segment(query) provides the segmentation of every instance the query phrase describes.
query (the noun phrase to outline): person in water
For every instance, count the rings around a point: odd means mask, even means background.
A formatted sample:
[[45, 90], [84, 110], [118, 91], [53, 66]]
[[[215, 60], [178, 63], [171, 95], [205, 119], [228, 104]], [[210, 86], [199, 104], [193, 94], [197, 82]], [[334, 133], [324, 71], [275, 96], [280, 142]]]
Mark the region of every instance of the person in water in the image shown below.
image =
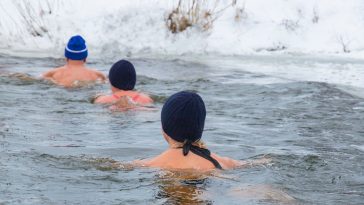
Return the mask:
[[112, 95], [102, 95], [96, 96], [93, 103], [104, 104], [115, 104], [121, 107], [132, 107], [135, 105], [140, 105], [144, 106], [153, 103], [153, 101], [148, 95], [135, 91], [134, 92], [134, 88], [136, 83], [136, 72], [133, 64], [126, 60], [120, 60], [114, 64], [111, 68], [109, 72], [109, 81], [111, 85], [111, 89]]
[[94, 83], [99, 81], [104, 82], [106, 81], [106, 77], [102, 73], [92, 69], [87, 68], [85, 65], [86, 59], [88, 55], [88, 50], [84, 39], [81, 36], [78, 35], [71, 37], [65, 49], [65, 55], [67, 63], [63, 66], [49, 71], [43, 74], [43, 78], [51, 81], [58, 85], [66, 87], [76, 87], [85, 84]]
[[[201, 140], [206, 116], [206, 112], [205, 105], [202, 99], [198, 94], [186, 91], [182, 91], [175, 94], [168, 98], [162, 109], [161, 116], [163, 135], [169, 146], [167, 150], [155, 158], [137, 161], [135, 163], [142, 166], [169, 169], [190, 169], [202, 171], [207, 171], [215, 169], [229, 169], [247, 165], [251, 165], [254, 163], [249, 163], [232, 159], [225, 157], [221, 157], [209, 151], [206, 146]], [[263, 164], [269, 162], [269, 160], [265, 159], [261, 160], [257, 160], [254, 164]]]

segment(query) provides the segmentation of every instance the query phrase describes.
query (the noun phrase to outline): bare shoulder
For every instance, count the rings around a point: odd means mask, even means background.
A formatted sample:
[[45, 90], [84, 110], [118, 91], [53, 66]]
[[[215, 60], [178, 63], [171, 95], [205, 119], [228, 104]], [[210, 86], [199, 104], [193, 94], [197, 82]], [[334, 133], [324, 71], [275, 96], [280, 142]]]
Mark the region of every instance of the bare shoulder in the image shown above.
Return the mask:
[[99, 94], [101, 95], [96, 95], [94, 98], [93, 102], [97, 104], [102, 104], [111, 103], [113, 102], [111, 98], [111, 96], [105, 95]]
[[153, 103], [153, 99], [147, 94], [143, 93], [139, 93], [138, 95], [140, 99], [139, 101], [140, 101], [144, 104], [149, 104]]
[[107, 78], [106, 77], [104, 74], [98, 71], [95, 71], [96, 74], [98, 78], [99, 78], [103, 81], [105, 82]]
[[142, 93], [140, 93], [141, 96], [147, 98], [151, 99], [151, 98], [148, 94]]
[[105, 76], [102, 72], [95, 70], [95, 73], [101, 76]]
[[171, 157], [170, 156], [171, 153], [170, 150], [167, 150], [165, 151], [159, 155], [152, 158], [145, 159], [141, 160], [133, 161], [137, 164], [141, 166], [148, 167], [157, 167], [161, 168], [168, 167], [171, 165], [169, 160], [170, 160]]
[[61, 67], [57, 67], [51, 70], [51, 71], [56, 72], [65, 70], [67, 68], [64, 66], [59, 66]]
[[226, 157], [221, 157], [215, 154], [212, 154], [213, 157], [220, 162], [223, 166], [223, 167], [226, 166], [226, 168], [231, 169], [241, 167], [246, 167], [263, 166], [272, 163], [272, 159], [266, 156], [261, 157], [261, 158], [249, 160], [236, 160]]
[[96, 69], [92, 68], [88, 68], [87, 66], [87, 70], [96, 75], [100, 77], [103, 76], [101, 77], [105, 77], [105, 75], [101, 72]]
[[216, 154], [212, 153], [211, 156], [215, 159], [221, 164], [224, 169], [231, 169], [239, 167], [244, 165], [245, 163], [243, 161], [237, 160], [232, 159], [228, 157], [223, 157], [219, 156]]
[[142, 167], [153, 167], [158, 168], [156, 167], [160, 168], [164, 167], [165, 164], [164, 164], [160, 158], [160, 156], [158, 156], [154, 158], [143, 159], [137, 160], [135, 160], [131, 163], [134, 164], [135, 166]]
[[66, 68], [63, 66], [59, 67], [57, 67], [47, 71], [43, 74], [43, 76], [53, 74], [57, 73], [56, 72], [64, 70]]
[[135, 160], [131, 163], [134, 164], [135, 166], [144, 167], [150, 167], [151, 165], [151, 163], [152, 159], [142, 159], [138, 160]]

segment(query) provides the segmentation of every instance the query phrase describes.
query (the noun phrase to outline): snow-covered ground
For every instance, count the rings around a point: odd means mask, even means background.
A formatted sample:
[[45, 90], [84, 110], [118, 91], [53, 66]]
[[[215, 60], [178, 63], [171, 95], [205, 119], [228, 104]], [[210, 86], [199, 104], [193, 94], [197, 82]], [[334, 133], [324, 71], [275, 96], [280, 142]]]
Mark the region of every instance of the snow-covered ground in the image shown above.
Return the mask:
[[[166, 28], [166, 18], [177, 3], [177, 0], [135, 0], [131, 1], [109, 0], [100, 1], [95, 0], [0, 0], [0, 47], [1, 53], [12, 54], [22, 54], [58, 57], [62, 55], [64, 45], [72, 34], [82, 34], [86, 39], [90, 49], [91, 57], [108, 58], [130, 55], [194, 55], [207, 54], [228, 55], [286, 53], [298, 53], [324, 55], [330, 54], [359, 57], [364, 56], [364, 1], [360, 0], [269, 0], [238, 0], [236, 6], [230, 7], [219, 13], [217, 19], [210, 30], [204, 31], [197, 27], [192, 27], [181, 33], [173, 34]], [[230, 0], [220, 1], [215, 12], [231, 3]], [[214, 8], [214, 0], [206, 8]], [[344, 54], [344, 46], [346, 52], [351, 52]]]

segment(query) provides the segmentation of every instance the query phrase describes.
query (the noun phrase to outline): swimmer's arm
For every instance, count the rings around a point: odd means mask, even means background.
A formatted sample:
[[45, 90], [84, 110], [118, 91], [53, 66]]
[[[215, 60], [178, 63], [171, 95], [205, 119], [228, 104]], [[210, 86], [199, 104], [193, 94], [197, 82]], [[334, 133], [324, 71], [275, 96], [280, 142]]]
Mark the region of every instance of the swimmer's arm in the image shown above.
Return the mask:
[[104, 99], [106, 99], [104, 95], [102, 94], [98, 94], [94, 96], [91, 100], [91, 102], [96, 104], [100, 104], [109, 103]]
[[102, 80], [102, 82], [106, 82], [107, 78], [106, 77], [103, 73], [96, 71], [95, 71], [98, 78]]
[[54, 73], [55, 75], [56, 70], [52, 70], [50, 71], [49, 71], [45, 73], [42, 74], [42, 78], [50, 80], [54, 79], [53, 78]]
[[91, 101], [92, 103], [99, 104], [112, 104], [116, 102], [114, 97], [102, 94], [97, 94], [99, 95], [94, 96], [92, 100]]
[[147, 101], [150, 105], [151, 104], [155, 101], [148, 95], [146, 95]]
[[166, 165], [165, 163], [166, 161], [166, 152], [163, 153], [153, 158], [142, 159], [131, 162], [137, 166], [142, 167], [162, 167]]
[[136, 100], [139, 104], [144, 105], [149, 105], [153, 103], [154, 102], [153, 100], [149, 95], [140, 93], [138, 96], [138, 99]]
[[243, 160], [245, 161], [240, 160], [236, 160], [226, 157], [220, 157], [214, 154], [212, 154], [216, 156], [213, 156], [213, 157], [224, 163], [223, 164], [225, 169], [232, 169], [242, 167], [251, 167], [268, 164], [272, 161], [270, 160], [272, 159], [264, 157], [259, 159], [251, 160]]
[[225, 169], [231, 169], [236, 168], [240, 166], [241, 166], [241, 161], [235, 160], [227, 157], [223, 157], [216, 155], [218, 154], [211, 153], [211, 156], [219, 162], [220, 162], [220, 163], [224, 170]]
[[29, 81], [34, 81], [39, 80], [39, 79], [28, 74], [24, 73], [13, 73], [8, 76], [10, 77], [14, 77], [20, 79], [18, 80]]
[[235, 160], [227, 157], [219, 157], [220, 159], [223, 163], [223, 168], [228, 169], [232, 169], [243, 166], [246, 164], [242, 161]]
[[270, 185], [256, 185], [250, 186], [252, 185], [248, 185], [241, 187], [230, 190], [230, 193], [232, 196], [245, 198], [249, 197], [250, 198], [262, 199], [271, 200], [273, 201], [280, 202], [279, 204], [296, 204], [296, 202], [295, 198], [289, 195], [282, 190], [278, 189], [275, 188]]
[[143, 159], [141, 160], [135, 160], [131, 163], [134, 165], [138, 167], [147, 167], [151, 166], [151, 163], [152, 159]]
[[257, 159], [252, 160], [238, 161], [242, 164], [239, 166], [244, 167], [251, 167], [263, 165], [266, 165], [272, 162], [272, 159], [270, 158], [268, 158], [264, 156], [264, 157]]

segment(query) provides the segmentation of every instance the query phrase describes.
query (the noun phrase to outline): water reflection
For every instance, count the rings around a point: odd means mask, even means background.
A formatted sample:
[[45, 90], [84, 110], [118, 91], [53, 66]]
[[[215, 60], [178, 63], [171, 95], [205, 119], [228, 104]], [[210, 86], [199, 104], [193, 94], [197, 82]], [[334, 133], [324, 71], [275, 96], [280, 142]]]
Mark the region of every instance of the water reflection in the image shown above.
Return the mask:
[[155, 197], [159, 200], [163, 200], [165, 205], [170, 204], [178, 204], [183, 205], [187, 204], [200, 205], [212, 204], [212, 201], [204, 199], [204, 194], [207, 188], [209, 181], [206, 174], [201, 174], [189, 172], [185, 173], [174, 171], [168, 171], [158, 177], [157, 183], [158, 185], [158, 190]]

